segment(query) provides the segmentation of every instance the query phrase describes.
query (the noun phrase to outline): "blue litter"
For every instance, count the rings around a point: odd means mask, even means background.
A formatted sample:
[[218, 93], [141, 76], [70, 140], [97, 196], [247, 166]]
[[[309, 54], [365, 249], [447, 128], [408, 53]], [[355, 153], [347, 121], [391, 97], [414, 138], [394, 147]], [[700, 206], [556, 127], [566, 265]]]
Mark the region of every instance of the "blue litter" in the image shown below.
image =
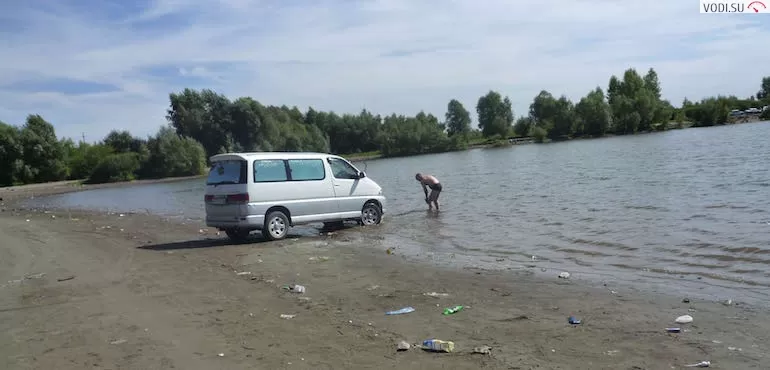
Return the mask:
[[412, 307], [406, 307], [398, 310], [390, 311], [386, 312], [386, 315], [396, 315], [410, 313], [415, 311], [416, 310]]

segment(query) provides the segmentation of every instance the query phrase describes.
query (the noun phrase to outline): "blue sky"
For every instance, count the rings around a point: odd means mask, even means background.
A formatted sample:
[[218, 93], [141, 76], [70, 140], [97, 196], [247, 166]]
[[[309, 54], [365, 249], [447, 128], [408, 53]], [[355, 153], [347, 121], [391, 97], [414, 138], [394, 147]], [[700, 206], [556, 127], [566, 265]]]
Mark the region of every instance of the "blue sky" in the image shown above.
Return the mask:
[[769, 75], [770, 14], [699, 14], [697, 0], [570, 0], [419, 0], [130, 0], [11, 0], [0, 3], [0, 121], [20, 125], [28, 113], [39, 113], [55, 125], [58, 135], [79, 138], [84, 131], [87, 141], [98, 141], [112, 129], [127, 129], [139, 136], [153, 134], [165, 121], [169, 93], [188, 88], [211, 88], [230, 97], [251, 96], [263, 103], [355, 113], [364, 108], [379, 114], [430, 112], [442, 118], [449, 100], [456, 97], [472, 112], [479, 96], [493, 89], [511, 97], [516, 115], [525, 114], [533, 97], [542, 89], [577, 100], [598, 85], [605, 89], [610, 76], [633, 66], [642, 72], [653, 66], [661, 78], [664, 97], [678, 105], [685, 96], [693, 100], [716, 94], [754, 95], [763, 76]]

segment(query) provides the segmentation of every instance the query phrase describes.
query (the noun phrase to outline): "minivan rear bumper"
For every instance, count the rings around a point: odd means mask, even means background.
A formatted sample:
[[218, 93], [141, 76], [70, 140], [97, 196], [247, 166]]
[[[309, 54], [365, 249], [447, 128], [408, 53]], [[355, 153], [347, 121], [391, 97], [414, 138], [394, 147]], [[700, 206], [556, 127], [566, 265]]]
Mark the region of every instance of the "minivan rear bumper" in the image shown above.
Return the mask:
[[249, 215], [251, 216], [242, 217], [238, 219], [229, 220], [215, 219], [208, 217], [206, 219], [206, 226], [220, 229], [231, 229], [235, 228], [239, 229], [260, 230], [263, 228], [264, 222], [264, 215]]

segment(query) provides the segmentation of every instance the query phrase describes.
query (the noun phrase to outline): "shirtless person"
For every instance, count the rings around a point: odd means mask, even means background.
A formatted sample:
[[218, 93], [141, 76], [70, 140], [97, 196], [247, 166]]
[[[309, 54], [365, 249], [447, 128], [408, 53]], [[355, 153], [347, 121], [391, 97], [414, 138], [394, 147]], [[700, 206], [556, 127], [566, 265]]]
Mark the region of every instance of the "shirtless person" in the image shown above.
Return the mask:
[[[434, 204], [437, 212], [439, 208], [438, 198], [442, 190], [442, 186], [437, 178], [431, 175], [425, 175], [418, 173], [415, 175], [415, 179], [420, 182], [426, 196], [425, 201], [429, 206], [429, 210], [433, 209]], [[430, 195], [428, 192], [428, 188], [432, 189], [431, 190]]]

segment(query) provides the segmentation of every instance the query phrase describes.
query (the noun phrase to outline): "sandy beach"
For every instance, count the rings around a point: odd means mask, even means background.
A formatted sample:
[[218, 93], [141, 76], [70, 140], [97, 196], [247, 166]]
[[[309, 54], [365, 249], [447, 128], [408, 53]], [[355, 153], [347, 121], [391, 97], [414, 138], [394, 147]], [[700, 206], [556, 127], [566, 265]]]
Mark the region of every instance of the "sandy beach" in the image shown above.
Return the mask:
[[[249, 243], [234, 245], [205, 225], [176, 223], [147, 214], [109, 214], [96, 212], [24, 209], [19, 202], [27, 197], [87, 189], [67, 183], [0, 189], [0, 347], [3, 369], [537, 369], [677, 369], [706, 360], [716, 369], [767, 369], [770, 365], [766, 353], [770, 326], [766, 309], [745, 304], [688, 300], [681, 296], [654, 295], [607, 283], [603, 288], [581, 284], [579, 276], [558, 279], [559, 271], [548, 271], [553, 278], [541, 278], [527, 272], [437, 267], [413, 262], [399, 254], [399, 246], [386, 244], [376, 228], [353, 227], [313, 237], [297, 237], [278, 242], [263, 242], [258, 235]], [[398, 353], [395, 346], [401, 341], [417, 344], [430, 337], [455, 342], [454, 353], [432, 353], [415, 348]], [[408, 314], [388, 316], [384, 312], [410, 306], [416, 310]], [[281, 287], [299, 283], [307, 288], [303, 294], [293, 293]], [[463, 304], [466, 309], [451, 315], [441, 315], [444, 308]], [[690, 314], [695, 320], [689, 324], [675, 324], [675, 318]], [[491, 346], [490, 354], [473, 354], [474, 347]], [[569, 315], [583, 320], [578, 326], [567, 323]], [[666, 327], [681, 327], [681, 333], [667, 333]]]

